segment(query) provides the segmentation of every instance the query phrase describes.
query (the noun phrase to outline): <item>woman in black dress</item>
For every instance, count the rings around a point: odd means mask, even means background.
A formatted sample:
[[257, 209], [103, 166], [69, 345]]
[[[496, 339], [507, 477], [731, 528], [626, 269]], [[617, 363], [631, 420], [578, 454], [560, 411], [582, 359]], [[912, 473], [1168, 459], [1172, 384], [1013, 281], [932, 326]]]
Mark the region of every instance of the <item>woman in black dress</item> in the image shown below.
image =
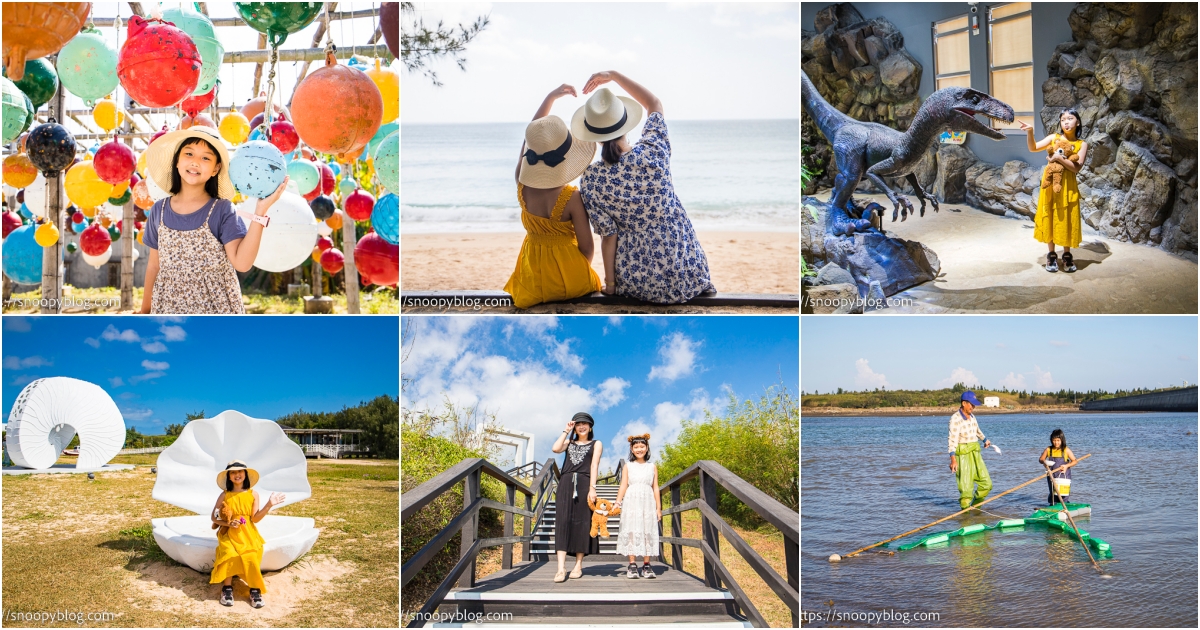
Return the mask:
[[579, 412], [570, 420], [552, 448], [554, 453], [566, 452], [562, 466], [556, 494], [555, 550], [557, 554], [558, 568], [554, 581], [563, 582], [567, 579], [565, 571], [565, 560], [568, 553], [575, 554], [576, 562], [569, 578], [578, 578], [582, 576], [583, 555], [600, 553], [598, 537], [589, 536], [592, 513], [589, 504], [594, 503], [596, 496], [595, 486], [599, 462], [602, 454], [602, 444], [593, 439], [593, 419], [588, 413]]

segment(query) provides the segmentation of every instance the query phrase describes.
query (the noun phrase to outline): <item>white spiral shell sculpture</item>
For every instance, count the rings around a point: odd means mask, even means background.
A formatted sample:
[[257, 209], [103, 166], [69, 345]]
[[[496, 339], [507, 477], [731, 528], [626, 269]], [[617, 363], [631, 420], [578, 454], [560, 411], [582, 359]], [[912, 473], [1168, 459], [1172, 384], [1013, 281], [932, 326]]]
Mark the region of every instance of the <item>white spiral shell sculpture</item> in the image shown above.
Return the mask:
[[33, 381], [22, 390], [13, 405], [8, 421], [6, 443], [10, 458], [15, 465], [31, 469], [43, 470], [52, 467], [77, 432], [80, 437], [80, 451], [76, 468], [101, 468], [119, 453], [125, 441], [126, 429], [123, 417], [112, 399], [101, 387], [86, 381], [65, 377], [50, 377]]
[[[157, 461], [158, 470], [152, 498], [198, 513], [191, 516], [152, 519], [153, 535], [160, 548], [172, 558], [198, 571], [212, 571], [217, 546], [216, 531], [211, 528], [211, 512], [222, 489], [217, 486], [216, 477], [231, 460], [239, 460], [260, 473], [255, 489], [264, 503], [274, 491], [286, 494], [286, 500], [271, 510], [311, 497], [311, 488], [307, 480], [307, 461], [301, 448], [289, 439], [276, 422], [252, 418], [236, 411], [225, 411], [212, 418], [190, 421], [173, 444], [161, 453]], [[311, 549], [319, 533], [312, 518], [282, 516], [271, 513], [255, 525], [266, 542], [261, 567], [265, 571], [280, 570]]]

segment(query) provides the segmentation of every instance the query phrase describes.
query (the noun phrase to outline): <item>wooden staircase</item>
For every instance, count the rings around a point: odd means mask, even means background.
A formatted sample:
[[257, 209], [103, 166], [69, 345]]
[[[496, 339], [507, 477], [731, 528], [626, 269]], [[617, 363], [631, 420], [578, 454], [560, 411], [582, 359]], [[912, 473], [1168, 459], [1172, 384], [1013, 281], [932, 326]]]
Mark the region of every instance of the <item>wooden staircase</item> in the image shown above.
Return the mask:
[[[534, 534], [534, 539], [531, 544], [531, 561], [551, 561], [556, 562], [556, 554], [554, 548], [556, 516], [556, 500], [552, 499], [547, 505], [541, 519], [537, 524]], [[620, 525], [620, 515], [608, 519], [609, 538], [599, 538], [600, 554], [607, 557], [611, 562], [620, 560], [615, 551]], [[597, 496], [615, 503], [619, 489], [619, 485], [605, 485], [597, 484]], [[569, 558], [569, 562], [573, 563], [573, 558]], [[580, 494], [587, 494], [582, 489]]]

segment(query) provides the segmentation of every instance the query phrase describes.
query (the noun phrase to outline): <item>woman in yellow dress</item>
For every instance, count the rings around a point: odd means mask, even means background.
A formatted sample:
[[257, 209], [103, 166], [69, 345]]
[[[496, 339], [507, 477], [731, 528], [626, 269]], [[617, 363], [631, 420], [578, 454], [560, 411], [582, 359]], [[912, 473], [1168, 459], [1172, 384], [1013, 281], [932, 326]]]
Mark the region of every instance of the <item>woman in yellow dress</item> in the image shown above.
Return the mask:
[[513, 273], [504, 288], [512, 297], [516, 308], [528, 308], [537, 304], [580, 297], [601, 290], [600, 278], [591, 266], [594, 247], [588, 216], [577, 188], [568, 184], [580, 176], [595, 155], [596, 143], [574, 139], [565, 121], [548, 113], [556, 99], [568, 94], [576, 96], [575, 88], [565, 84], [548, 94], [527, 129], [516, 176], [522, 223], [527, 232]]
[[[217, 538], [218, 542], [210, 584], [222, 583], [221, 605], [233, 606], [233, 578], [239, 575], [249, 588], [251, 603], [255, 609], [265, 606], [261, 594], [267, 592], [260, 569], [263, 554], [264, 542], [255, 525], [274, 507], [286, 499], [283, 493], [273, 493], [263, 505], [257, 491], [252, 489], [259, 479], [259, 472], [234, 459], [217, 476], [217, 485], [223, 490], [214, 507], [212, 518], [215, 527], [219, 527]], [[227, 506], [229, 514], [227, 520], [222, 512]]]
[[1056, 243], [1063, 246], [1062, 270], [1069, 273], [1077, 270], [1071, 252], [1071, 247], [1078, 247], [1082, 239], [1079, 197], [1076, 174], [1086, 161], [1088, 144], [1075, 138], [1082, 120], [1075, 109], [1066, 109], [1060, 115], [1061, 134], [1053, 134], [1034, 144], [1033, 128], [1022, 121], [1019, 126], [1027, 132], [1027, 145], [1030, 152], [1038, 152], [1048, 148], [1061, 136], [1072, 143], [1074, 152], [1079, 156], [1077, 162], [1050, 152], [1046, 161], [1063, 165], [1061, 192], [1056, 193], [1051, 186], [1041, 186], [1035, 219], [1034, 239], [1048, 244], [1049, 250], [1045, 267], [1048, 272], [1056, 272], [1060, 269], [1055, 248]]

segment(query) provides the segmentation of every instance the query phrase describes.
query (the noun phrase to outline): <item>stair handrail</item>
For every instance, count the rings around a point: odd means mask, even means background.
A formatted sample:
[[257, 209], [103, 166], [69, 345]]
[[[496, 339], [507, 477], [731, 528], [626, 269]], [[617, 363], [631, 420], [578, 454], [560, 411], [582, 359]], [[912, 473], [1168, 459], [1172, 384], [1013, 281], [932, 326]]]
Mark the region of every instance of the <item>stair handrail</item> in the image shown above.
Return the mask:
[[[713, 588], [721, 588], [722, 582], [731, 591], [737, 604], [757, 627], [770, 626], [749, 599], [720, 559], [720, 535], [724, 536], [730, 544], [792, 612], [792, 627], [799, 627], [799, 511], [793, 511], [713, 460], [700, 460], [661, 486], [658, 493], [670, 492], [671, 507], [662, 511], [663, 518], [670, 516], [673, 536], [661, 536], [664, 521], [660, 521], [660, 558], [664, 558], [664, 545], [671, 544], [671, 564], [676, 570], [683, 571], [682, 546], [699, 548], [704, 556], [704, 583]], [[718, 515], [716, 491], [717, 484], [753, 510], [762, 518], [776, 527], [783, 534], [787, 577], [782, 577]], [[697, 508], [701, 514], [703, 539], [682, 538], [682, 512]], [[699, 477], [700, 498], [680, 505], [680, 485], [695, 477]]]
[[617, 468], [614, 474], [599, 478], [596, 480], [598, 485], [602, 482], [612, 479], [613, 480], [613, 485], [618, 485], [620, 484], [623, 471], [626, 462], [624, 458], [620, 458]]
[[[504, 471], [513, 477], [520, 478], [536, 476], [540, 471], [539, 467], [544, 466], [541, 462], [534, 461], [514, 467]], [[532, 471], [527, 473], [526, 468], [532, 468]]]
[[[534, 491], [490, 462], [481, 458], [469, 458], [463, 460], [401, 496], [401, 522], [439, 497], [460, 482], [464, 482], [463, 495], [464, 509], [444, 527], [401, 567], [403, 589], [451, 540], [461, 530], [460, 557], [455, 566], [443, 580], [408, 627], [422, 627], [431, 612], [439, 606], [456, 582], [465, 589], [475, 586], [476, 558], [481, 549], [503, 545], [502, 569], [512, 569], [512, 544], [523, 543], [523, 557], [527, 560], [534, 529], [542, 511], [535, 515], [533, 508]], [[478, 511], [483, 508], [499, 509], [506, 512], [502, 538], [478, 539]], [[486, 474], [504, 483], [506, 487], [506, 503], [501, 503], [481, 496], [481, 474]], [[514, 536], [514, 516], [525, 516], [524, 536]], [[525, 495], [525, 510], [515, 506], [515, 495], [518, 491]], [[539, 477], [539, 482], [551, 468], [547, 467]]]
[[[545, 511], [550, 501], [550, 497], [557, 483], [561, 473], [555, 458], [548, 458], [542, 468], [542, 472], [534, 479], [530, 486], [531, 490], [537, 494], [531, 509], [534, 511], [533, 523], [535, 528], [541, 523]], [[522, 560], [527, 562], [531, 560], [531, 542], [522, 545]], [[536, 538], [536, 528], [534, 534]]]

